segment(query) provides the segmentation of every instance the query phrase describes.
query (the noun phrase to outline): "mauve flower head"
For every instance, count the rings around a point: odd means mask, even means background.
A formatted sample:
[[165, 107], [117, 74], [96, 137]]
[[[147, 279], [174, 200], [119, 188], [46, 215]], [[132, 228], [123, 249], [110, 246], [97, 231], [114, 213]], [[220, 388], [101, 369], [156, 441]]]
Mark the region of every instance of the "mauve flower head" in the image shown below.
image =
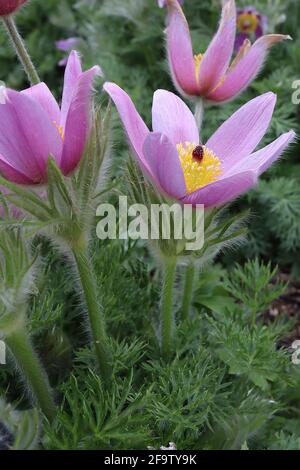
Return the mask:
[[148, 128], [138, 113], [129, 96], [116, 84], [106, 83], [104, 87], [116, 105], [133, 150], [141, 169], [161, 192], [184, 203], [203, 204], [207, 207], [217, 207], [229, 202], [248, 190], [256, 184], [259, 176], [276, 160], [295, 137], [295, 133], [291, 131], [284, 134], [263, 149], [254, 152], [267, 130], [271, 120], [276, 101], [276, 95], [268, 92], [250, 101], [230, 117], [210, 138], [205, 145], [200, 141], [199, 132], [193, 114], [184, 102], [173, 93], [163, 90], [156, 91], [153, 98], [152, 117], [152, 133]]
[[49, 156], [53, 157], [64, 175], [68, 175], [75, 170], [83, 154], [90, 127], [90, 106], [93, 83], [95, 76], [101, 74], [101, 70], [97, 65], [83, 73], [77, 52], [71, 51], [65, 73], [63, 94], [61, 109], [45, 83], [41, 83], [21, 92], [6, 89], [6, 102], [0, 105], [0, 172], [9, 181], [25, 185], [42, 184], [47, 182], [47, 163]]
[[[75, 37], [70, 37], [72, 38], [63, 39], [56, 41], [55, 45], [57, 49], [68, 53], [73, 50], [77, 48], [80, 41], [80, 39]], [[68, 55], [67, 55], [61, 59], [58, 64], [60, 66], [66, 67], [68, 60]]]
[[237, 9], [237, 34], [235, 44], [235, 51], [237, 52], [243, 44], [246, 39], [257, 39], [261, 37], [266, 33], [267, 29], [268, 20], [266, 16], [261, 14], [257, 11], [255, 7], [251, 6], [246, 7]]
[[27, 0], [0, 0], [0, 16], [7, 16], [15, 12], [19, 7], [27, 2]]
[[168, 8], [167, 46], [170, 69], [175, 86], [185, 96], [195, 99], [201, 97], [211, 102], [220, 103], [230, 100], [244, 90], [258, 74], [266, 58], [268, 51], [272, 45], [285, 39], [290, 39], [289, 35], [273, 34], [262, 36], [252, 45], [249, 39], [245, 40], [236, 57], [230, 65], [235, 43], [237, 15], [234, 0], [224, 0], [221, 19], [218, 31], [210, 43], [208, 49], [203, 53], [194, 55], [189, 28], [183, 12], [177, 0], [165, 0]]

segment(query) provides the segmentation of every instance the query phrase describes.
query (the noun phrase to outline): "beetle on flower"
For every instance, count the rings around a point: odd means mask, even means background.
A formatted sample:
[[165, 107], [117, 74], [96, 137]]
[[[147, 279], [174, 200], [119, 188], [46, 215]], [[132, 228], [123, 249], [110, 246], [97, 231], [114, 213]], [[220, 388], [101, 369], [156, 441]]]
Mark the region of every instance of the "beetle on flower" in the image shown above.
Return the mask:
[[97, 65], [82, 73], [80, 61], [77, 52], [71, 51], [66, 69], [61, 109], [45, 83], [40, 83], [21, 92], [6, 89], [6, 102], [0, 105], [0, 172], [8, 180], [15, 183], [27, 185], [47, 183], [47, 162], [51, 154], [64, 175], [68, 175], [74, 171], [82, 157], [89, 131], [90, 123], [90, 104], [94, 77], [101, 74], [101, 70]]
[[168, 11], [168, 25], [166, 30], [168, 55], [170, 68], [174, 83], [180, 93], [193, 99], [202, 98], [215, 103], [222, 103], [233, 98], [245, 89], [258, 74], [266, 58], [268, 51], [272, 45], [286, 39], [290, 39], [290, 36], [278, 34], [271, 34], [260, 37], [252, 46], [248, 38], [244, 41], [236, 57], [230, 65], [231, 57], [233, 53], [235, 42], [237, 14], [234, 0], [225, 0], [220, 23], [218, 31], [204, 54], [198, 53], [194, 55], [188, 23], [177, 0], [166, 0]]
[[137, 160], [142, 170], [163, 193], [184, 203], [193, 204], [204, 204], [206, 208], [222, 206], [244, 193], [256, 184], [259, 176], [278, 158], [295, 137], [295, 132], [289, 131], [264, 148], [253, 153], [268, 129], [276, 102], [276, 95], [270, 92], [251, 100], [230, 117], [212, 136], [205, 145], [200, 141], [199, 133], [194, 116], [184, 102], [173, 93], [163, 90], [155, 91], [152, 112], [153, 133], [149, 130], [138, 113], [130, 97], [117, 84], [105, 83], [104, 88], [115, 103]]

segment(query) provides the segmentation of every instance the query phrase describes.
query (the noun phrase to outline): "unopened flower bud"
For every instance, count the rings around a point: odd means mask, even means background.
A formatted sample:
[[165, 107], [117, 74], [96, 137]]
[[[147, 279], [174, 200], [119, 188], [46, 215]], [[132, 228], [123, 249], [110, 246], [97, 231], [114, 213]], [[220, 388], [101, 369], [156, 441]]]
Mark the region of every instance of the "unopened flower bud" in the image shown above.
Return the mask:
[[7, 16], [13, 13], [22, 5], [28, 1], [26, 0], [0, 0], [0, 16]]

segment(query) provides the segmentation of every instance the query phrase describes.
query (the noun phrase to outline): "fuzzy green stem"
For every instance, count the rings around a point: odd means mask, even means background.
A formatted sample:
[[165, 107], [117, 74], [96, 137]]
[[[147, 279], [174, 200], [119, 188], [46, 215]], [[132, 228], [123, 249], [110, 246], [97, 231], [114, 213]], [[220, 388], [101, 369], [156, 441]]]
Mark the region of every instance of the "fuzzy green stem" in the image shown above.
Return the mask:
[[194, 288], [195, 271], [195, 267], [193, 263], [190, 263], [186, 268], [185, 270], [184, 287], [182, 305], [182, 319], [183, 321], [188, 319], [189, 318], [190, 308], [191, 305]]
[[13, 16], [2, 17], [7, 32], [9, 36], [14, 47], [18, 57], [27, 75], [30, 83], [33, 85], [40, 83], [40, 79], [33, 63], [30, 57], [23, 40], [18, 31], [17, 27], [13, 18]]
[[161, 347], [162, 355], [166, 360], [170, 358], [172, 339], [173, 339], [174, 327], [173, 300], [173, 290], [176, 273], [176, 266], [177, 262], [176, 258], [169, 258], [165, 260], [164, 269], [164, 274], [161, 309]]
[[195, 107], [195, 109], [194, 116], [200, 133], [201, 130], [204, 116], [204, 103], [202, 99], [200, 97], [196, 102]]
[[9, 335], [5, 340], [14, 357], [16, 362], [28, 385], [35, 399], [37, 404], [49, 421], [52, 421], [56, 414], [54, 401], [49, 383], [46, 374], [40, 361], [33, 348], [25, 328], [20, 328]]
[[82, 246], [72, 251], [75, 259], [83, 291], [85, 301], [87, 306], [90, 330], [93, 344], [99, 369], [102, 379], [106, 382], [111, 378], [111, 355], [108, 346], [108, 341], [105, 329], [105, 323], [102, 310], [97, 294], [97, 287], [91, 261], [89, 258], [87, 247]]

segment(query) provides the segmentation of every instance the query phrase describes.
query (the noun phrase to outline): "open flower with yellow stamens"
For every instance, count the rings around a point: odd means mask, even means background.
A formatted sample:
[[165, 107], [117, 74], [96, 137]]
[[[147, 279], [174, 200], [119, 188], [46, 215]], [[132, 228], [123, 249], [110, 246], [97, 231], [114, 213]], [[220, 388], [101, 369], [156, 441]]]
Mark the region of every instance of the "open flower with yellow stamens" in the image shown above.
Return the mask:
[[64, 86], [61, 109], [45, 83], [41, 83], [21, 92], [8, 89], [5, 93], [5, 100], [0, 105], [0, 173], [9, 181], [25, 185], [40, 184], [47, 182], [47, 163], [50, 155], [54, 159], [64, 175], [70, 174], [77, 166], [81, 159], [89, 132], [90, 118], [90, 107], [93, 79], [102, 72], [98, 65], [83, 73], [77, 52], [71, 51], [65, 73]]
[[182, 94], [194, 99], [200, 97], [212, 102], [221, 103], [233, 98], [245, 89], [258, 74], [272, 45], [290, 37], [279, 34], [273, 34], [262, 36], [251, 46], [249, 39], [245, 40], [231, 65], [230, 61], [234, 50], [237, 21], [236, 5], [234, 0], [224, 0], [224, 4], [219, 28], [206, 51], [200, 54], [194, 54], [188, 24], [182, 9], [177, 0], [166, 0], [168, 11], [168, 25], [166, 31], [168, 56], [171, 73], [175, 85]]
[[243, 44], [246, 39], [257, 39], [264, 35], [266, 31], [267, 27], [268, 19], [265, 15], [260, 14], [255, 7], [251, 6], [245, 6], [247, 7], [237, 9], [237, 34], [235, 44], [235, 51], [237, 52]]
[[296, 135], [293, 131], [287, 132], [266, 147], [253, 153], [269, 127], [276, 101], [276, 95], [268, 92], [250, 101], [230, 117], [212, 136], [205, 145], [200, 142], [199, 133], [193, 114], [183, 101], [173, 93], [163, 90], [155, 91], [152, 112], [153, 133], [149, 131], [130, 98], [120, 87], [112, 83], [105, 83], [104, 88], [115, 103], [141, 169], [163, 193], [184, 203], [203, 204], [208, 208], [221, 206], [237, 197], [255, 185], [260, 175], [279, 157]]

